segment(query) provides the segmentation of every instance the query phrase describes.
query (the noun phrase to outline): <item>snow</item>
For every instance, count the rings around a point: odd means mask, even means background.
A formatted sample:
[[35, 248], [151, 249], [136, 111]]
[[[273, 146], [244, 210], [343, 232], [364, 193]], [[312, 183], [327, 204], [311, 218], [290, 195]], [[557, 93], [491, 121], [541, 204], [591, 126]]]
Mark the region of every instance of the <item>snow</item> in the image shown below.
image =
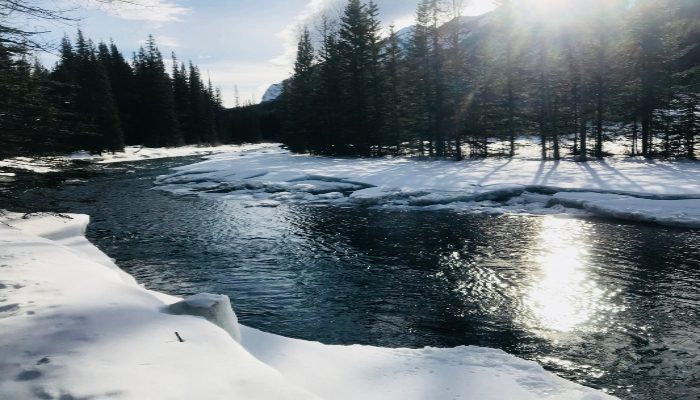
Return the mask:
[[663, 200], [639, 198], [621, 195], [585, 192], [580, 193], [572, 192], [570, 193], [558, 193], [553, 196], [553, 201], [559, 204], [582, 208], [598, 216], [627, 220], [690, 228], [700, 228], [700, 200], [694, 199]]
[[168, 312], [178, 315], [184, 315], [201, 316], [225, 330], [236, 342], [241, 343], [241, 333], [237, 317], [231, 306], [230, 300], [228, 296], [202, 293], [184, 299], [167, 307]]
[[[545, 371], [536, 363], [522, 360], [497, 350], [474, 347], [407, 349], [391, 349], [362, 346], [333, 346], [281, 337], [240, 326], [242, 335], [233, 335], [205, 318], [172, 314], [185, 303], [189, 314], [204, 315], [220, 325], [238, 326], [227, 297], [203, 294], [183, 300], [140, 287], [83, 237], [88, 216], [47, 214], [24, 215], [4, 213], [0, 219], [0, 398], [15, 399], [33, 398], [208, 399], [379, 399], [392, 400], [477, 398], [482, 400], [531, 399], [603, 400], [613, 397], [565, 380]], [[242, 345], [231, 337], [242, 338]]]
[[594, 215], [618, 219], [697, 228], [700, 218], [700, 163], [685, 161], [653, 161], [631, 158], [614, 158], [604, 161], [576, 162], [572, 160], [544, 161], [527, 158], [492, 158], [474, 161], [419, 161], [413, 158], [352, 159], [294, 155], [275, 145], [234, 154], [224, 153], [212, 156], [200, 163], [177, 168], [171, 174], [159, 177], [156, 182], [158, 189], [178, 194], [193, 194], [240, 200], [252, 206], [267, 206], [281, 202], [310, 202], [349, 205], [410, 208], [427, 210], [450, 209], [471, 212], [549, 214], [565, 213]]
[[270, 85], [264, 94], [262, 98], [262, 102], [267, 102], [276, 100], [282, 94], [283, 88], [283, 84], [281, 83], [276, 83], [278, 84], [274, 84]]
[[219, 153], [228, 153], [248, 151], [270, 146], [265, 144], [245, 144], [243, 145], [199, 146], [187, 146], [168, 148], [152, 148], [137, 146], [127, 146], [123, 152], [107, 153], [100, 155], [91, 154], [85, 151], [79, 151], [68, 155], [49, 157], [18, 157], [0, 160], [0, 176], [14, 176], [13, 172], [2, 172], [2, 168], [7, 169], [29, 171], [37, 173], [43, 173], [58, 172], [67, 167], [74, 161], [80, 161], [107, 164], [121, 162], [131, 162], [144, 160], [190, 156], [207, 155]]
[[[37, 173], [46, 173], [59, 171], [55, 165], [56, 161], [49, 158], [45, 158], [41, 159], [25, 157], [17, 157], [13, 158], [0, 160], [0, 172], [3, 168], [8, 169], [12, 169], [36, 172]], [[3, 176], [14, 176], [8, 172], [4, 172]]]
[[[54, 398], [193, 399], [199, 398], [282, 399], [312, 399], [316, 397], [285, 379], [276, 371], [254, 358], [222, 329], [202, 318], [177, 316], [162, 312], [164, 306], [177, 300], [145, 290], [134, 283], [125, 281], [113, 265], [110, 269], [102, 263], [106, 257], [94, 258], [97, 248], [84, 253], [86, 246], [71, 247], [83, 240], [75, 236], [83, 230], [88, 217], [75, 215], [53, 216], [46, 214], [24, 219], [14, 214], [3, 218], [4, 223], [20, 226], [19, 230], [0, 224], [0, 267], [2, 283], [0, 315], [0, 399]], [[177, 341], [175, 331], [183, 337], [184, 343]], [[36, 236], [45, 233], [54, 240]]]
[[574, 384], [547, 372], [537, 363], [516, 358], [500, 350], [468, 346], [446, 349], [434, 348], [412, 349], [399, 348], [393, 349], [364, 346], [331, 346], [318, 343], [286, 338], [243, 327], [243, 334], [245, 347], [257, 358], [281, 372], [286, 376], [324, 398], [338, 400], [377, 400], [400, 399], [405, 400], [448, 399], [511, 400], [522, 399], [601, 400], [614, 398], [605, 394]]
[[198, 146], [185, 146], [169, 148], [152, 148], [137, 146], [130, 146], [125, 148], [124, 152], [110, 153], [105, 153], [100, 156], [92, 156], [88, 153], [82, 152], [74, 153], [68, 157], [73, 160], [84, 160], [91, 161], [103, 164], [131, 161], [189, 156], [206, 155], [220, 153], [226, 153], [246, 151], [263, 148], [265, 144], [247, 144], [245, 145]]

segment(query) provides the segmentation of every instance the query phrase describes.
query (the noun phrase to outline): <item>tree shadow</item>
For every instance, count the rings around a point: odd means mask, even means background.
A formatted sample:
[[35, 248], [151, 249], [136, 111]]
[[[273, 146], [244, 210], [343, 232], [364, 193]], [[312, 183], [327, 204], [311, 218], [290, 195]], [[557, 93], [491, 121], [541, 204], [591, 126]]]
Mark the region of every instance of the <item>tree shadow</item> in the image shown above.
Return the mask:
[[505, 168], [510, 164], [513, 162], [512, 158], [507, 160], [508, 161], [502, 164], [503, 165], [498, 166], [491, 171], [480, 179], [477, 184], [482, 185], [486, 182], [493, 176]]

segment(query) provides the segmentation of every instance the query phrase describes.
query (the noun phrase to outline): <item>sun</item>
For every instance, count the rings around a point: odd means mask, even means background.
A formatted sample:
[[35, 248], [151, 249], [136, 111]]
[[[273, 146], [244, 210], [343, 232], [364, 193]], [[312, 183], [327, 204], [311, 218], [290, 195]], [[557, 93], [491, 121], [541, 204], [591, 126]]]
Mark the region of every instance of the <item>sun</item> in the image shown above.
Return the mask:
[[539, 15], [555, 17], [570, 13], [574, 10], [576, 1], [570, 0], [531, 0], [530, 2], [533, 9]]
[[462, 11], [462, 15], [469, 16], [474, 16], [481, 15], [488, 12], [493, 10], [498, 7], [499, 0], [473, 0], [471, 1], [466, 1]]

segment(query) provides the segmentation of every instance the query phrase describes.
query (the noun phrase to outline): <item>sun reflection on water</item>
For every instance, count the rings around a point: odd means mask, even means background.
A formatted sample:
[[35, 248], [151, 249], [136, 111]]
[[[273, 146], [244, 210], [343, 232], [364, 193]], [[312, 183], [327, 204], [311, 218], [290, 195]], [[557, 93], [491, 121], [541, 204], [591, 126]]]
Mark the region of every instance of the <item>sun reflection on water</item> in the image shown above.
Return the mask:
[[556, 217], [544, 217], [534, 261], [539, 267], [539, 274], [533, 277], [533, 284], [524, 297], [524, 305], [530, 310], [531, 318], [528, 324], [537, 329], [559, 332], [569, 332], [575, 329], [596, 330], [605, 330], [604, 322], [614, 313], [618, 312], [622, 309], [610, 302], [617, 292], [599, 286], [589, 275], [588, 266], [588, 253], [585, 247], [587, 237], [584, 224], [580, 220]]

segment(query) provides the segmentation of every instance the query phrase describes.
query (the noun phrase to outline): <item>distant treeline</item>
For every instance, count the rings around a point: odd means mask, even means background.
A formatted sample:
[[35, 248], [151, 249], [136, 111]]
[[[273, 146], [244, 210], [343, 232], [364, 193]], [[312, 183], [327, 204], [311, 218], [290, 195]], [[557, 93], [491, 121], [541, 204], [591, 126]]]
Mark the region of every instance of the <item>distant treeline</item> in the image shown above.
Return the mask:
[[493, 142], [503, 143], [500, 153], [509, 157], [517, 153], [516, 138], [522, 135], [540, 136], [542, 157], [560, 158], [565, 153], [603, 158], [605, 142], [613, 138], [627, 140], [629, 154], [666, 157], [679, 156], [696, 158], [700, 120], [700, 0], [562, 0], [554, 3], [534, 0], [501, 0], [497, 9], [480, 17], [460, 17], [463, 1], [421, 0], [413, 28], [383, 35], [377, 3], [349, 0], [340, 19], [324, 18], [311, 29], [305, 28], [300, 35], [293, 77], [285, 83], [279, 106], [284, 125], [284, 141], [295, 151], [323, 154], [375, 156], [389, 154], [416, 154], [439, 157], [488, 156]]
[[[172, 55], [172, 70], [168, 73], [162, 56], [152, 36], [129, 63], [114, 43], [94, 43], [79, 32], [74, 43], [67, 37], [62, 40], [60, 47], [60, 59], [50, 71], [37, 61], [30, 62], [31, 53], [20, 45], [0, 40], [0, 157], [81, 150], [96, 152], [121, 150], [126, 145], [141, 145], [153, 147], [259, 141], [263, 136], [259, 121], [266, 111], [248, 106], [227, 110], [223, 107], [220, 91], [214, 88], [210, 80], [204, 81], [199, 69], [190, 62], [187, 66]], [[276, 130], [275, 121], [267, 123]]]

